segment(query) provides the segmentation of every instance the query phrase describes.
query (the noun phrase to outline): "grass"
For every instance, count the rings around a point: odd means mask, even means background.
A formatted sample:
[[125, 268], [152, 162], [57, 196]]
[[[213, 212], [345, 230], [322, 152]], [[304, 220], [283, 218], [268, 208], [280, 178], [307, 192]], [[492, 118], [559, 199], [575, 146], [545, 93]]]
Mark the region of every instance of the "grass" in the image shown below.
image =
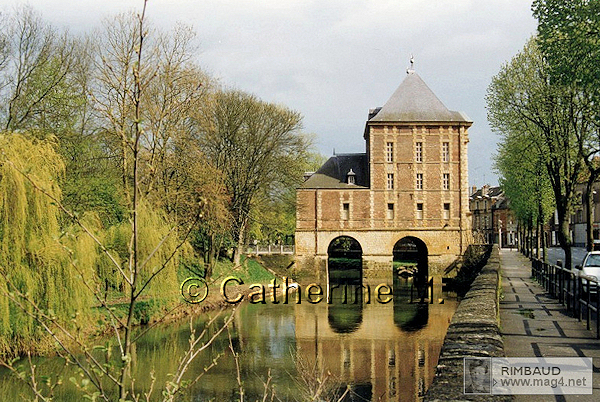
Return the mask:
[[222, 260], [217, 263], [214, 269], [213, 275], [211, 279], [220, 282], [221, 279], [230, 276], [234, 276], [240, 279], [246, 283], [264, 283], [269, 282], [276, 277], [263, 267], [260, 263], [253, 259], [242, 256], [241, 265], [236, 268], [230, 260]]
[[[240, 279], [246, 284], [259, 283], [269, 283], [275, 276], [263, 267], [260, 263], [253, 259], [243, 256], [241, 265], [235, 268], [231, 261], [225, 259], [218, 261], [214, 269], [212, 278], [208, 280], [210, 288], [219, 288], [223, 279], [229, 276], [234, 276]], [[134, 310], [134, 322], [136, 325], [149, 323], [161, 317], [175, 305], [182, 300], [178, 291], [177, 294], [170, 294], [158, 295], [150, 297], [149, 296], [137, 301]], [[126, 303], [122, 293], [114, 291], [109, 291], [108, 303], [118, 317], [125, 317], [127, 313], [128, 303]], [[177, 275], [179, 283], [183, 282], [186, 278], [200, 276], [204, 271], [202, 267], [198, 267], [193, 271], [180, 267]], [[101, 310], [97, 307], [95, 310], [101, 315], [97, 317], [99, 326], [102, 327], [106, 325], [103, 319]], [[210, 293], [219, 294], [219, 290], [211, 290]]]

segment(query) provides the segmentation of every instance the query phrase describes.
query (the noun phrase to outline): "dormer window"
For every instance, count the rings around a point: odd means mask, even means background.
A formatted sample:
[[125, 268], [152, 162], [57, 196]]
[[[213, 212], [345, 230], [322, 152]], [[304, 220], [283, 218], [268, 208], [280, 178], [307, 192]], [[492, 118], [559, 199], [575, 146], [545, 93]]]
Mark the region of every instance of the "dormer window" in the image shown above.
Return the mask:
[[352, 171], [354, 170], [350, 169], [346, 176], [346, 178], [347, 184], [354, 185], [356, 184], [356, 174]]

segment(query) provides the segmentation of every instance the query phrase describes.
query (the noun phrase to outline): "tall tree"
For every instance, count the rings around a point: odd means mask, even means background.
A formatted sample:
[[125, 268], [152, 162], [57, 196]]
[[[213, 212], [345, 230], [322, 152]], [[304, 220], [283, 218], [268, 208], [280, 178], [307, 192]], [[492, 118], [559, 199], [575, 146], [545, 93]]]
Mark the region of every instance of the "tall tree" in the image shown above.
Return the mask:
[[310, 140], [300, 132], [301, 124], [301, 115], [286, 108], [259, 100], [254, 96], [237, 90], [223, 90], [215, 93], [209, 108], [202, 110], [197, 119], [197, 139], [201, 149], [215, 168], [223, 172], [230, 200], [230, 209], [233, 220], [232, 236], [236, 246], [233, 262], [239, 265], [249, 221], [261, 194], [273, 194], [283, 187], [292, 186], [300, 180], [310, 146]]
[[[544, 163], [544, 159], [531, 142], [533, 138], [524, 139], [518, 135], [504, 135], [500, 141], [497, 152], [494, 157], [495, 161], [494, 166], [498, 173], [500, 185], [510, 201], [510, 207], [514, 212], [521, 226], [532, 232], [531, 225], [535, 225], [537, 234], [543, 233], [543, 227], [554, 210], [555, 206], [552, 189]], [[541, 246], [544, 250], [544, 259], [546, 258], [545, 243], [542, 238]], [[540, 238], [538, 234], [538, 246], [540, 245]]]
[[73, 42], [66, 33], [61, 33], [45, 22], [29, 7], [21, 7], [8, 19], [6, 37], [4, 46], [4, 56], [1, 56], [2, 50], [0, 48], [0, 69], [3, 73], [1, 88], [3, 101], [6, 107], [2, 112], [2, 127], [7, 130], [35, 129], [52, 127], [53, 130], [59, 130], [64, 124], [72, 123], [70, 109], [77, 100], [73, 93], [69, 76], [75, 62]]
[[[142, 299], [164, 292], [163, 298], [177, 297], [177, 267], [182, 250], [188, 249], [186, 239], [201, 216], [201, 210], [195, 207], [190, 214], [182, 214], [188, 221], [174, 221], [166, 217], [161, 205], [151, 204], [156, 187], [149, 184], [154, 180], [151, 143], [156, 137], [160, 147], [170, 150], [170, 141], [155, 128], [159, 119], [150, 118], [164, 113], [152, 110], [151, 99], [160, 99], [162, 76], [158, 79], [161, 53], [152, 38], [152, 32], [146, 28], [146, 0], [142, 11], [125, 19], [116, 18], [118, 31], [109, 28], [104, 37], [109, 38], [99, 57], [97, 80], [89, 88], [104, 139], [103, 150], [114, 146], [118, 153], [124, 190], [125, 219], [99, 234], [102, 227], [92, 215], [81, 215], [69, 210], [61, 200], [56, 177], [63, 170], [62, 159], [54, 153], [34, 152], [33, 146], [25, 144], [14, 152], [2, 152], [0, 158], [0, 218], [8, 217], [9, 225], [0, 222], [0, 238], [10, 240], [1, 242], [0, 266], [5, 256], [24, 256], [36, 265], [35, 254], [20, 249], [4, 253], [12, 237], [28, 236], [26, 240], [38, 247], [45, 246], [41, 240], [57, 243], [51, 231], [85, 242], [85, 248], [74, 241], [63, 244], [68, 253], [64, 267], [73, 268], [70, 276], [56, 268], [38, 282], [51, 285], [52, 296], [61, 291], [58, 282], [80, 292], [85, 291], [100, 307], [113, 331], [118, 357], [99, 360], [97, 355], [78, 332], [64, 322], [71, 317], [58, 316], [32, 293], [12, 276], [13, 271], [0, 270], [4, 283], [0, 283], [0, 292], [24, 313], [26, 317], [36, 322], [54, 338], [70, 362], [78, 366], [82, 375], [77, 387], [90, 400], [139, 400], [131, 368], [134, 360], [135, 342], [146, 333], [134, 334], [134, 317], [142, 307]], [[194, 358], [214, 340], [231, 320], [232, 316], [223, 325], [209, 335], [205, 330], [198, 336], [192, 332], [188, 349], [181, 359], [177, 370], [164, 386], [163, 400], [172, 402], [186, 384], [184, 376]], [[119, 285], [119, 298], [124, 310], [121, 314], [101, 296], [99, 278]], [[29, 384], [38, 399], [44, 399], [47, 389], [41, 390], [33, 372]], [[179, 98], [174, 104], [185, 106], [189, 97], [182, 96], [174, 89], [167, 89], [162, 93]], [[187, 92], [198, 86], [197, 75], [193, 73], [192, 85], [183, 86]], [[76, 227], [59, 227], [59, 216]], [[86, 267], [97, 268], [96, 276], [88, 277]], [[79, 287], [65, 281], [73, 277], [80, 280]], [[3, 151], [6, 134], [0, 133], [0, 144]], [[0, 301], [0, 315], [6, 310], [7, 303]], [[30, 218], [26, 216], [26, 208], [34, 208]], [[92, 257], [100, 254], [104, 262], [95, 261]], [[11, 135], [13, 143], [21, 138], [18, 134]], [[114, 349], [110, 346], [104, 349], [108, 356]], [[16, 202], [16, 208], [11, 208], [8, 200]], [[152, 386], [145, 398], [151, 400]], [[172, 123], [166, 131], [175, 132]], [[18, 199], [12, 200], [12, 193], [18, 193]], [[27, 382], [27, 376], [18, 375], [20, 379]], [[172, 107], [166, 114], [177, 112]]]
[[533, 37], [525, 46], [492, 80], [486, 96], [488, 119], [494, 130], [506, 137], [514, 137], [534, 147], [543, 161], [554, 195], [559, 224], [558, 240], [565, 253], [566, 266], [570, 269], [572, 240], [570, 234], [569, 221], [574, 205], [576, 188], [583, 162], [579, 154], [577, 140], [572, 122], [573, 116], [573, 106], [576, 101], [575, 94], [570, 87], [551, 81], [547, 64]]
[[587, 215], [587, 246], [590, 251], [593, 245], [593, 184], [600, 176], [600, 166], [598, 159], [600, 152], [600, 80], [600, 0], [536, 0], [533, 4], [534, 15], [538, 20], [538, 43], [547, 62], [551, 79], [563, 85], [574, 88], [576, 99], [572, 121], [578, 140], [580, 153], [587, 169], [586, 186], [584, 197]]

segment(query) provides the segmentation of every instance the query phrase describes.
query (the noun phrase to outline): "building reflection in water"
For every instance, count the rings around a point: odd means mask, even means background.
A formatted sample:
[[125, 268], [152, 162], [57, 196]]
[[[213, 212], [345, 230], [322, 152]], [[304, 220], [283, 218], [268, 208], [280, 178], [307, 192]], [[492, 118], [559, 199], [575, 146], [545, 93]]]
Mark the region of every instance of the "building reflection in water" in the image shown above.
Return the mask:
[[381, 304], [373, 299], [373, 290], [377, 284], [371, 284], [371, 303], [354, 303], [354, 298], [348, 297], [347, 304], [339, 303], [340, 299], [333, 296], [332, 304], [314, 306], [296, 305], [296, 347], [306, 360], [325, 372], [329, 371], [344, 384], [349, 384], [355, 399], [349, 397], [344, 400], [403, 401], [416, 400], [425, 393], [434, 376], [439, 354], [447, 328], [456, 306], [456, 301], [448, 300], [443, 304], [410, 303], [410, 280], [394, 283], [394, 301], [387, 304]]

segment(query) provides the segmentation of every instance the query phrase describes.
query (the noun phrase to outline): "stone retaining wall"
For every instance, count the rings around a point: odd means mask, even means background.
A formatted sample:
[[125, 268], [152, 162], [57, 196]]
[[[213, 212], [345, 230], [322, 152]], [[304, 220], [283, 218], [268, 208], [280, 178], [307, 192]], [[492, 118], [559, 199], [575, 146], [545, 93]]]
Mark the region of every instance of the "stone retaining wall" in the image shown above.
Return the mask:
[[449, 326], [440, 355], [434, 379], [423, 401], [458, 401], [462, 400], [495, 401], [509, 401], [513, 398], [509, 396], [475, 395], [465, 395], [463, 391], [463, 357], [504, 357], [504, 347], [499, 328], [499, 292], [501, 288], [500, 275], [499, 251], [497, 245], [494, 245], [491, 255], [488, 261], [471, 285], [470, 289], [460, 303]]

